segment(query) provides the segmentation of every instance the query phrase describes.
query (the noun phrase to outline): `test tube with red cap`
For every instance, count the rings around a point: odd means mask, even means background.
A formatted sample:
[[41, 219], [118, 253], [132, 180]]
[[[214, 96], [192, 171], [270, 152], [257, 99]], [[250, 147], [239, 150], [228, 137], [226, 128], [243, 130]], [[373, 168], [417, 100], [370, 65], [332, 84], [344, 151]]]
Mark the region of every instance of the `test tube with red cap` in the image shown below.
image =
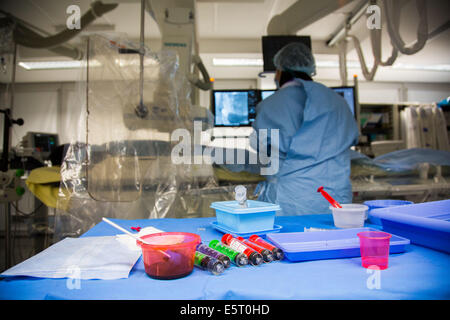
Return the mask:
[[284, 254], [282, 250], [278, 248], [267, 242], [263, 239], [257, 235], [251, 235], [248, 240], [251, 242], [256, 244], [262, 247], [271, 251], [275, 260], [282, 260], [284, 256]]
[[235, 238], [230, 234], [226, 234], [222, 237], [221, 241], [233, 249], [237, 251], [245, 254], [248, 258], [249, 262], [253, 265], [259, 265], [263, 263], [263, 259], [262, 255], [253, 249], [247, 246], [243, 243]]
[[236, 237], [236, 239], [240, 241], [249, 247], [261, 254], [264, 260], [264, 262], [272, 262], [274, 259], [271, 251], [260, 246], [255, 243], [251, 242], [247, 239], [245, 239], [241, 237]]

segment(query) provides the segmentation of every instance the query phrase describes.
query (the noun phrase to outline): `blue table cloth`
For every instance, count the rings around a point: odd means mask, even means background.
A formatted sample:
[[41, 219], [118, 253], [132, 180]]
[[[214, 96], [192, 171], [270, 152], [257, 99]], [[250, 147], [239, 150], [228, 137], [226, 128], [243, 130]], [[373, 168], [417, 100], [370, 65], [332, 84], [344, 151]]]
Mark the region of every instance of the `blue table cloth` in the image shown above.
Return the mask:
[[[129, 278], [117, 280], [81, 280], [79, 287], [68, 285], [68, 279], [43, 279], [24, 277], [3, 278], [0, 282], [0, 299], [125, 299], [243, 299], [371, 299], [450, 299], [450, 255], [420, 246], [410, 245], [405, 253], [390, 255], [388, 269], [376, 273], [361, 266], [361, 258], [335, 259], [292, 263], [286, 260], [256, 266], [247, 266], [239, 268], [233, 265], [220, 275], [216, 276], [197, 268], [187, 277], [173, 280], [154, 280], [145, 273], [142, 256], [130, 272]], [[111, 219], [124, 228], [153, 226], [164, 231], [177, 231], [198, 233], [204, 242], [220, 238], [223, 234], [210, 227], [215, 218], [191, 218], [185, 219], [125, 220]], [[282, 232], [294, 232], [303, 231], [304, 227], [327, 228], [334, 228], [332, 215], [310, 215], [291, 217], [276, 217], [275, 224], [283, 226]], [[118, 234], [117, 230], [102, 221], [82, 236], [84, 237], [113, 235]], [[377, 227], [367, 223], [366, 227]]]

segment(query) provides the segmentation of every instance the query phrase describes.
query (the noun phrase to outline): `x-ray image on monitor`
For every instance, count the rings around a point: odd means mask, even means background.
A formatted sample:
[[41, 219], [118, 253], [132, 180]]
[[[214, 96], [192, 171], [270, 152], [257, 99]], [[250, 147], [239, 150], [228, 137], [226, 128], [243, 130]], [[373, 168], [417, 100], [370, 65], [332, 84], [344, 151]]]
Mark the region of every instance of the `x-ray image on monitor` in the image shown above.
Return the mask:
[[250, 126], [256, 116], [256, 106], [260, 99], [259, 96], [259, 91], [255, 89], [250, 89], [248, 90], [214, 90], [212, 95], [213, 99], [213, 110], [215, 118], [215, 126], [231, 126], [235, 127], [240, 126]]
[[248, 124], [248, 96], [247, 92], [215, 92], [215, 117], [216, 125], [233, 126], [237, 126], [241, 125]]

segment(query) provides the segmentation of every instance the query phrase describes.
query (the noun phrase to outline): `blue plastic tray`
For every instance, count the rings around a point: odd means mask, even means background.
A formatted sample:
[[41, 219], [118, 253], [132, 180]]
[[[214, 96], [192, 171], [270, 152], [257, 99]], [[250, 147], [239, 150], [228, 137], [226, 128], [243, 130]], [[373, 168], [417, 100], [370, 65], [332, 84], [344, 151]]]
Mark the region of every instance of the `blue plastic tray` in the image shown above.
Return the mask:
[[269, 230], [274, 228], [274, 222], [276, 211], [280, 210], [279, 205], [255, 200], [247, 200], [248, 207], [242, 208], [237, 201], [229, 201], [213, 202], [210, 207], [215, 209], [218, 225], [222, 226], [240, 233], [249, 233], [255, 230]]
[[260, 230], [248, 232], [237, 232], [231, 229], [217, 223], [219, 222], [215, 221], [211, 222], [212, 227], [221, 232], [225, 233], [229, 233], [233, 235], [240, 236], [244, 238], [250, 237], [250, 236], [255, 234], [256, 235], [263, 236], [269, 233], [274, 233], [279, 232], [282, 228], [282, 226], [276, 225], [274, 225], [274, 228], [269, 230]]
[[[334, 230], [328, 231], [306, 232], [283, 233], [275, 234], [268, 234], [266, 238], [276, 246], [282, 249], [287, 259], [294, 262], [303, 261], [328, 259], [360, 257], [360, 243], [357, 234], [364, 231], [379, 231], [371, 228], [352, 228], [350, 229]], [[390, 241], [390, 253], [400, 253], [406, 251], [406, 246], [410, 244], [409, 240], [392, 234]]]
[[378, 200], [374, 200], [366, 201], [363, 203], [369, 207], [368, 215], [369, 217], [369, 221], [373, 224], [378, 225], [382, 225], [380, 219], [379, 219], [375, 217], [370, 214], [372, 210], [382, 208], [404, 205], [414, 204], [413, 202], [404, 200], [384, 199], [380, 199]]
[[380, 219], [382, 224], [383, 229], [387, 232], [394, 233], [409, 238], [412, 243], [438, 250], [450, 253], [450, 200], [437, 201], [377, 209], [372, 210], [370, 214], [375, 217]]

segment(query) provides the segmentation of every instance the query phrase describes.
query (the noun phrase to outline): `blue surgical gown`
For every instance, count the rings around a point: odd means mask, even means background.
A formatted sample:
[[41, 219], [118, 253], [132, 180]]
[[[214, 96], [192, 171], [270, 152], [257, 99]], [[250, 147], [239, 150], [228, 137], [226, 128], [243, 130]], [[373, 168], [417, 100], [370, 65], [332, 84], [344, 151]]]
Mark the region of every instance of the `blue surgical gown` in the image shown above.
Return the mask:
[[[257, 116], [253, 124], [256, 135], [259, 129], [279, 129], [279, 171], [275, 174], [266, 176], [267, 180], [261, 183], [256, 190], [259, 194], [258, 200], [279, 204], [282, 210], [277, 215], [296, 215], [330, 213], [328, 201], [316, 190], [321, 186], [334, 198], [341, 203], [352, 203], [352, 191], [350, 177], [350, 147], [357, 143], [359, 133], [356, 121], [349, 107], [344, 98], [320, 83], [295, 79], [288, 86], [284, 86], [272, 95], [260, 102], [257, 107]], [[259, 138], [270, 150], [270, 144], [278, 141], [271, 141], [270, 134], [268, 139]]]

